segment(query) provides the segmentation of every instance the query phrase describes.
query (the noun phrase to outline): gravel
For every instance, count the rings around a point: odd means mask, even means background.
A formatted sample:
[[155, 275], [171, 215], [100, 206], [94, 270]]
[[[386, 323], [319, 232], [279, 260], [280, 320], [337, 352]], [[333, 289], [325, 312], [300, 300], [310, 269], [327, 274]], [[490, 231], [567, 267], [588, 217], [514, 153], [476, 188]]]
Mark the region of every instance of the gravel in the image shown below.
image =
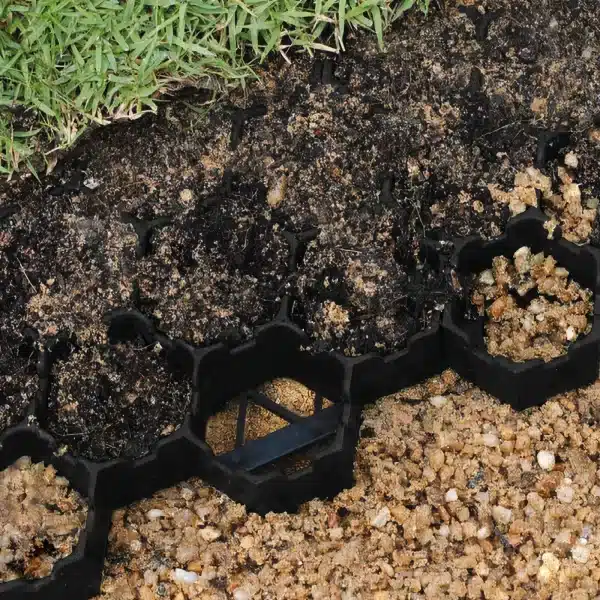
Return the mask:
[[[517, 600], [531, 597], [575, 600], [596, 598], [600, 592], [600, 472], [595, 461], [600, 447], [600, 383], [550, 400], [544, 406], [517, 413], [448, 372], [419, 386], [383, 399], [367, 409], [355, 467], [356, 485], [330, 501], [311, 501], [294, 514], [248, 515], [243, 507], [195, 479], [115, 513], [102, 593], [96, 600], [274, 599], [278, 598], [412, 600], [452, 598]], [[161, 510], [165, 517], [151, 520], [149, 511]], [[436, 406], [428, 400], [444, 396], [446, 402]], [[492, 431], [500, 444], [485, 444]]]

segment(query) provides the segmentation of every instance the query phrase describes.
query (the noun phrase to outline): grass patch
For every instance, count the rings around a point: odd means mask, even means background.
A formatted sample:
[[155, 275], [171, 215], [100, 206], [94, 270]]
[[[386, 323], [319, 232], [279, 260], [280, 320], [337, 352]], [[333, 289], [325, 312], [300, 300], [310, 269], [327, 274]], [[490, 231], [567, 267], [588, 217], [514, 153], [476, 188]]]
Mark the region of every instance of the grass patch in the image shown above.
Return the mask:
[[[33, 160], [42, 156], [50, 164], [55, 150], [70, 147], [90, 123], [104, 124], [117, 119], [132, 118], [157, 108], [156, 102], [164, 93], [184, 85], [202, 85], [214, 88], [244, 84], [253, 74], [252, 65], [274, 52], [287, 53], [291, 46], [335, 52], [343, 50], [344, 35], [351, 27], [373, 30], [383, 46], [383, 31], [413, 6], [426, 11], [430, 0], [169, 0], [0, 0], [0, 174], [9, 175], [24, 163], [33, 169]], [[323, 34], [333, 31], [326, 40]]]

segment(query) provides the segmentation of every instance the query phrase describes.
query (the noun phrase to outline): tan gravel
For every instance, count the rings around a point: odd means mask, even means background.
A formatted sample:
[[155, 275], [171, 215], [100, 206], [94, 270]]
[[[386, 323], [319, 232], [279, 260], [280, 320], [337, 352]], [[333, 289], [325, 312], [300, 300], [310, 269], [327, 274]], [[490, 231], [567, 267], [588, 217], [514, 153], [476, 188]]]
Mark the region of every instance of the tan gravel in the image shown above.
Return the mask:
[[597, 598], [600, 578], [600, 472], [596, 464], [600, 440], [600, 381], [586, 389], [551, 400], [542, 407], [517, 413], [447, 372], [424, 385], [381, 400], [367, 410], [355, 468], [356, 485], [329, 502], [312, 501], [295, 514], [248, 515], [243, 507], [194, 479], [115, 513], [101, 600], [204, 599], [402, 599], [457, 598], [505, 600], [526, 598], [579, 600]]
[[[592, 293], [570, 278], [569, 271], [558, 265], [555, 259], [542, 253], [533, 254], [530, 248], [524, 246], [515, 252], [512, 260], [503, 256], [493, 257], [492, 268], [479, 273], [471, 299], [481, 315], [487, 315], [488, 319], [485, 325], [486, 348], [493, 355], [501, 355], [518, 362], [534, 359], [551, 360], [565, 353], [569, 345], [590, 331], [593, 311]], [[536, 297], [527, 301], [527, 295], [535, 291]]]
[[32, 464], [31, 459], [24, 457], [0, 473], [0, 582], [23, 578], [34, 579], [49, 575], [56, 560], [70, 555], [79, 538], [79, 532], [86, 522], [87, 506], [79, 494], [70, 488], [67, 480], [57, 475], [55, 469], [42, 463]]

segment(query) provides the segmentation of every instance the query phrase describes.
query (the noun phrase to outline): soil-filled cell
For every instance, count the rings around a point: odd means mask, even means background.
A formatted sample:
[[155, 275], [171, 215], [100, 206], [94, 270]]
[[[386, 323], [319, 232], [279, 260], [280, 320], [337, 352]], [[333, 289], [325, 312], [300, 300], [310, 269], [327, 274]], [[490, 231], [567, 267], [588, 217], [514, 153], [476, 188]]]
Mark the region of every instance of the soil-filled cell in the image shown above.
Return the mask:
[[117, 345], [113, 346], [85, 347], [75, 350], [65, 361], [57, 361], [53, 370], [53, 384], [49, 406], [48, 428], [60, 444], [65, 444], [71, 453], [95, 460], [120, 457], [136, 458], [147, 454], [159, 439], [177, 430], [184, 420], [191, 396], [190, 382], [175, 377], [167, 370], [166, 362], [157, 344], [151, 348]]

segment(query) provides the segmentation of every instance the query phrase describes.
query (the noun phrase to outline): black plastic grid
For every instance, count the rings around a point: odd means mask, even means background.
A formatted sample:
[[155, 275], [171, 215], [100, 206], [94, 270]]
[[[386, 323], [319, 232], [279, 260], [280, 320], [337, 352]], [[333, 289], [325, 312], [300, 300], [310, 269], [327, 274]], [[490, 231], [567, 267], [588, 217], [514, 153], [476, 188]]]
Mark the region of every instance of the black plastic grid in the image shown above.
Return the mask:
[[[575, 279], [597, 294], [592, 332], [571, 346], [566, 355], [548, 363], [537, 361], [519, 364], [487, 354], [483, 340], [483, 323], [465, 319], [466, 297], [457, 297], [445, 311], [443, 321], [412, 337], [405, 350], [385, 356], [344, 357], [341, 353], [312, 353], [303, 349], [310, 343], [305, 332], [290, 320], [292, 298], [283, 297], [279, 313], [272, 322], [258, 328], [252, 340], [234, 348], [220, 344], [202, 348], [171, 338], [158, 331], [151, 320], [135, 310], [116, 310], [106, 317], [111, 342], [141, 339], [148, 345], [160, 343], [169, 366], [192, 381], [192, 398], [190, 412], [178, 430], [159, 441], [152, 452], [140, 458], [95, 462], [59, 453], [56, 442], [43, 428], [50, 389], [51, 364], [60, 353], [61, 341], [56, 340], [40, 353], [38, 367], [40, 390], [25, 422], [0, 435], [0, 468], [6, 468], [23, 454], [52, 465], [89, 501], [88, 521], [73, 555], [58, 562], [50, 576], [43, 579], [0, 584], [1, 600], [25, 598], [82, 600], [98, 594], [112, 510], [148, 496], [196, 475], [256, 512], [295, 510], [302, 503], [314, 497], [328, 498], [352, 484], [353, 463], [359, 432], [361, 408], [378, 397], [398, 391], [434, 375], [448, 367], [519, 409], [531, 406], [556, 393], [592, 382], [597, 376], [599, 356], [600, 261], [596, 250], [559, 240], [549, 240], [543, 225], [545, 217], [533, 209], [509, 222], [505, 235], [489, 242], [475, 237], [457, 242], [453, 263], [459, 276], [485, 269], [497, 253], [510, 255], [523, 244], [554, 255]], [[216, 457], [206, 442], [206, 426], [210, 417], [239, 395], [281, 415], [290, 424], [263, 438], [244, 443], [238, 426], [238, 448]], [[282, 377], [292, 378], [316, 392], [315, 412], [310, 417], [298, 417], [252, 391], [264, 383]], [[286, 235], [291, 249], [289, 267], [293, 270], [312, 232]], [[287, 460], [301, 454], [304, 466], [297, 468]], [[319, 399], [326, 398], [334, 404], [323, 409]]]

